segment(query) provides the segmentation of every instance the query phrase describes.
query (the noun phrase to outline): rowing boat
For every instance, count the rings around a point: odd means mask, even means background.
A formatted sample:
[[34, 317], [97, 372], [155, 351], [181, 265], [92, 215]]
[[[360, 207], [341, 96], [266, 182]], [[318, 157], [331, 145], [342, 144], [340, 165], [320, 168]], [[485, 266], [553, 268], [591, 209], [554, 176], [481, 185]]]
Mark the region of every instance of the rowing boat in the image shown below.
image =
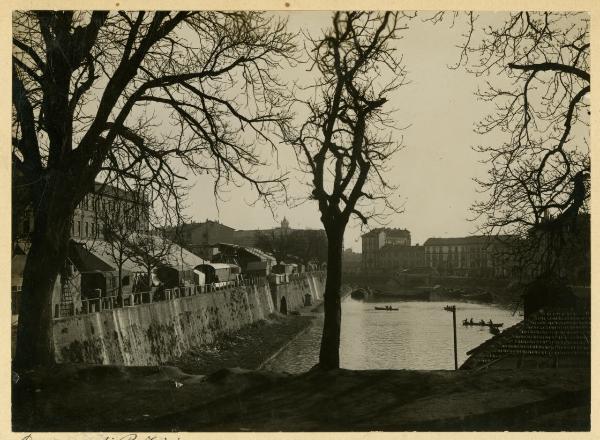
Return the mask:
[[494, 323], [490, 324], [489, 322], [483, 322], [485, 323], [479, 322], [472, 322], [465, 320], [463, 322], [464, 327], [465, 326], [485, 326], [498, 328], [503, 326], [503, 323]]

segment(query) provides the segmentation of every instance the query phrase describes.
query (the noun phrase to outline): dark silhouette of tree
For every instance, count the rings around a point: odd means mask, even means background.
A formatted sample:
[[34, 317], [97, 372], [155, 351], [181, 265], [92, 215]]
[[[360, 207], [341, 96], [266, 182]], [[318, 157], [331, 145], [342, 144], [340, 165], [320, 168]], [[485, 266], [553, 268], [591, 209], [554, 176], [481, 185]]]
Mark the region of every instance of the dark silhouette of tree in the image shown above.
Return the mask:
[[290, 253], [296, 257], [308, 268], [309, 264], [314, 264], [318, 267], [327, 261], [327, 236], [323, 230], [292, 230], [290, 234], [291, 248]]
[[275, 229], [270, 231], [262, 231], [257, 234], [257, 247], [273, 255], [279, 264], [286, 260], [298, 260], [307, 267], [312, 263], [319, 265], [327, 261], [327, 237], [323, 230], [299, 230]]
[[166, 264], [171, 254], [176, 251], [174, 243], [167, 238], [159, 229], [145, 233], [135, 233], [128, 237], [125, 248], [125, 255], [133, 262], [144, 268], [144, 278], [147, 284], [136, 286], [142, 291], [149, 291], [152, 286], [152, 276], [153, 270]]
[[278, 229], [273, 229], [269, 231], [262, 231], [257, 233], [256, 240], [256, 244], [258, 248], [271, 254], [275, 257], [277, 264], [283, 263], [290, 254], [292, 250], [291, 234], [287, 229], [282, 228]]
[[51, 291], [66, 257], [70, 225], [75, 206], [93, 189], [96, 179], [108, 183], [119, 181], [122, 188], [135, 185], [151, 189], [157, 199], [149, 202], [165, 207], [161, 221], [177, 220], [185, 171], [213, 176], [215, 194], [225, 183], [250, 184], [269, 206], [283, 193], [283, 177], [278, 175], [261, 178], [257, 173], [266, 160], [261, 147], [275, 148], [267, 135], [267, 129], [287, 118], [282, 106], [285, 87], [277, 78], [276, 71], [282, 61], [294, 57], [293, 36], [286, 32], [285, 23], [259, 12], [186, 12], [26, 11], [13, 14], [12, 142], [13, 184], [20, 194], [19, 201], [33, 210], [34, 223], [24, 276], [15, 361], [21, 369], [54, 361], [51, 333]]
[[[467, 23], [459, 63], [478, 76], [486, 79], [486, 85], [478, 91], [479, 98], [494, 104], [495, 111], [479, 122], [477, 130], [484, 135], [494, 133], [495, 143], [476, 147], [485, 157], [489, 167], [486, 179], [476, 180], [486, 197], [472, 207], [477, 219], [482, 220], [482, 231], [490, 235], [515, 234], [522, 238], [513, 250], [522, 267], [544, 276], [555, 272], [565, 245], [566, 230], [576, 228], [578, 215], [589, 210], [590, 187], [589, 124], [590, 63], [589, 14], [568, 12], [516, 12], [494, 17], [494, 23], [485, 22], [486, 18], [472, 12], [466, 13]], [[429, 18], [435, 22], [442, 20], [447, 13], [440, 12]], [[451, 13], [453, 20], [457, 20], [460, 13]], [[506, 17], [499, 24], [498, 17]]]
[[[285, 131], [285, 140], [294, 146], [301, 168], [311, 176], [312, 198], [317, 201], [328, 242], [327, 277], [324, 298], [325, 318], [318, 366], [325, 369], [338, 368], [341, 315], [340, 293], [342, 252], [344, 231], [351, 216], [355, 216], [365, 224], [387, 206], [392, 207], [387, 199], [392, 189], [384, 177], [385, 163], [399, 147], [390, 134], [390, 129], [394, 124], [384, 106], [389, 95], [403, 84], [405, 73], [393, 46], [400, 30], [406, 28], [399, 24], [404, 14], [396, 12], [336, 12], [333, 16], [333, 25], [322, 38], [314, 39], [309, 37], [310, 46], [307, 51], [318, 77], [311, 92], [315, 98], [303, 102], [310, 113], [306, 120], [298, 129]], [[377, 201], [382, 201], [383, 207], [377, 205]]]
[[139, 193], [135, 191], [124, 192], [116, 188], [106, 188], [104, 197], [98, 195], [95, 208], [99, 230], [99, 237], [102, 241], [116, 268], [118, 277], [117, 292], [117, 302], [122, 305], [123, 267], [126, 262], [131, 260], [131, 237], [135, 234], [146, 232], [150, 221], [148, 201], [143, 192]]

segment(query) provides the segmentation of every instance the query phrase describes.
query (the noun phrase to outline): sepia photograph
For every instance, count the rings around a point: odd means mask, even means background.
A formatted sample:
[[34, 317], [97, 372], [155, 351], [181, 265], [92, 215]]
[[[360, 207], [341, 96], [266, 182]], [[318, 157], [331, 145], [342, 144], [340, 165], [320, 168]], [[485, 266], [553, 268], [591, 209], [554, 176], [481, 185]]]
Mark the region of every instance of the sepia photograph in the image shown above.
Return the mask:
[[592, 399], [591, 36], [591, 11], [566, 2], [551, 10], [407, 10], [398, 9], [300, 10], [281, 4], [279, 10], [181, 10], [168, 4], [144, 11], [114, 2], [103, 9], [57, 10], [49, 2], [46, 9], [10, 9], [11, 23], [11, 122], [10, 208], [11, 290], [9, 397], [10, 429], [16, 438], [34, 439], [45, 433], [63, 433], [52, 438], [142, 439], [140, 432], [164, 433], [151, 439], [182, 439], [194, 433], [510, 432], [590, 432]]

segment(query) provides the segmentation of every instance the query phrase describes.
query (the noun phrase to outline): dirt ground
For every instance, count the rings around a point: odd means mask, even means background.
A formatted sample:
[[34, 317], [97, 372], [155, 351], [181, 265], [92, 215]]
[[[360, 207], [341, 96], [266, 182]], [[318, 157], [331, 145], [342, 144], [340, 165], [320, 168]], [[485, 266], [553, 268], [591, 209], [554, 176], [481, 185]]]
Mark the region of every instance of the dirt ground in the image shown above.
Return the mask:
[[257, 369], [262, 363], [310, 325], [314, 319], [312, 316], [300, 315], [291, 315], [283, 316], [273, 314], [267, 319], [251, 324], [236, 332], [221, 335], [214, 343], [195, 348], [170, 364], [179, 368], [185, 373], [196, 374], [209, 374], [224, 368], [240, 367], [246, 369]]
[[340, 370], [325, 372], [315, 370], [299, 375], [225, 368], [208, 376], [187, 374], [174, 367], [129, 367], [65, 365], [39, 372], [32, 372], [13, 378], [13, 430], [18, 431], [163, 431], [438, 431], [531, 431], [584, 431], [590, 428], [590, 369], [484, 370], [478, 372], [383, 370], [358, 371]]

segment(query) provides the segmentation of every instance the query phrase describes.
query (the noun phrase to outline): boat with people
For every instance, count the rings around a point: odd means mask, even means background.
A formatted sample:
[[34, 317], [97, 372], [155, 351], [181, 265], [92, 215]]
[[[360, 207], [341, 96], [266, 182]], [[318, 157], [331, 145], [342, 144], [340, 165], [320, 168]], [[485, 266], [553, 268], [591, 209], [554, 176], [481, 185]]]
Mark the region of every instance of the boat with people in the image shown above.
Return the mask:
[[487, 322], [483, 321], [485, 320], [475, 321], [471, 318], [470, 320], [464, 319], [462, 323], [464, 327], [465, 326], [486, 326], [492, 328], [498, 328], [503, 327], [503, 323], [493, 323], [491, 320]]
[[398, 308], [394, 308], [391, 306], [377, 307], [378, 306], [374, 307], [375, 310], [392, 311], [396, 311], [400, 309]]

